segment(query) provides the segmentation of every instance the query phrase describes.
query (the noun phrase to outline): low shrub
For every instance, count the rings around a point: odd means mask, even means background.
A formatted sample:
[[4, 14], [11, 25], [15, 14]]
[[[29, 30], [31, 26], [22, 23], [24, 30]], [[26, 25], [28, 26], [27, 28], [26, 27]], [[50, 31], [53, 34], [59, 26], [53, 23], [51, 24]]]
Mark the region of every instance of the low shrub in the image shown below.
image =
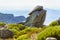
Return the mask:
[[0, 26], [3, 27], [7, 24], [3, 22], [0, 22]]
[[49, 26], [55, 26], [59, 25], [58, 22], [59, 21], [54, 21], [50, 23]]
[[27, 34], [20, 36], [16, 39], [19, 40], [31, 40], [28, 36]]
[[21, 32], [22, 35], [21, 31], [25, 29], [26, 27], [27, 29], [27, 26], [20, 24], [8, 24], [7, 27], [7, 29], [11, 30], [14, 34], [14, 38], [17, 38]]
[[31, 35], [35, 33], [37, 33], [37, 34], [42, 31], [42, 28], [31, 28], [29, 27], [27, 28], [22, 31], [21, 31], [19, 35], [21, 35], [16, 39], [19, 40], [31, 40]]
[[8, 29], [14, 29], [19, 30], [17, 31], [24, 30], [26, 27], [27, 29], [27, 26], [20, 24], [8, 24], [7, 30]]
[[17, 37], [27, 34], [28, 34], [29, 38], [30, 37], [32, 33], [36, 32], [37, 33], [42, 31], [41, 28], [31, 28], [29, 27], [19, 32], [16, 36]]
[[43, 31], [38, 34], [38, 36], [37, 40], [46, 40], [47, 37], [54, 37], [58, 39], [56, 40], [60, 40], [60, 26], [56, 26], [54, 27], [48, 27]]

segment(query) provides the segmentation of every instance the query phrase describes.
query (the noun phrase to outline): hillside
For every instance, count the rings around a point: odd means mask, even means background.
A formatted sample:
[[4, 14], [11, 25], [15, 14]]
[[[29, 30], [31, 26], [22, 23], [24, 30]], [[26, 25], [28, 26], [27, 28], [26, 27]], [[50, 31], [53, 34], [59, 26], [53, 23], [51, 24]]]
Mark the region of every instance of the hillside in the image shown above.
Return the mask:
[[16, 16], [16, 17], [12, 14], [6, 14], [0, 13], [0, 22], [11, 23], [19, 23], [25, 20], [26, 18], [23, 16]]

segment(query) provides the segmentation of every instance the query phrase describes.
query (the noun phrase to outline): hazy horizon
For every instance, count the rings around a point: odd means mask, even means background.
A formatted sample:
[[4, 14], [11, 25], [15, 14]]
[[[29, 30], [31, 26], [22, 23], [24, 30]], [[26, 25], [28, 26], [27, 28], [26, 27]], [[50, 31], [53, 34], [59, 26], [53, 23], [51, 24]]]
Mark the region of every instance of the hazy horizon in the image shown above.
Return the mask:
[[3, 13], [7, 14], [5, 13], [10, 14], [14, 14], [14, 16], [23, 16], [27, 17], [30, 11], [31, 12], [34, 8], [35, 7], [38, 5], [45, 7], [43, 8], [47, 10], [47, 14], [45, 22], [45, 24], [47, 24], [54, 20], [58, 19], [60, 16], [60, 5], [57, 4], [60, 3], [60, 0], [0, 0], [0, 12]]

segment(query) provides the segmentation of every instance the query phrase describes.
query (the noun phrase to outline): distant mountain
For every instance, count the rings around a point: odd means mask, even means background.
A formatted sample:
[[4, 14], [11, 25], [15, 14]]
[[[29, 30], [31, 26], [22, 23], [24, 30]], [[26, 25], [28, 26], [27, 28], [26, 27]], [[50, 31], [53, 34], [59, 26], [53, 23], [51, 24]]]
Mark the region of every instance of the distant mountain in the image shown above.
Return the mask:
[[27, 19], [23, 16], [16, 16], [16, 17], [12, 14], [6, 14], [0, 13], [0, 22], [11, 23], [19, 23], [24, 21], [25, 20]]

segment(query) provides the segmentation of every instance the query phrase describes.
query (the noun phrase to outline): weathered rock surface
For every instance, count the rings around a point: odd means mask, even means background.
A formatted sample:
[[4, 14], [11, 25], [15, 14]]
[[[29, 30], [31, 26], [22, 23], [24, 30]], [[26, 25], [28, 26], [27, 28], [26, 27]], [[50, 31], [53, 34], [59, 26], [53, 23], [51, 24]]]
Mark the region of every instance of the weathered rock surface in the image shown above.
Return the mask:
[[42, 6], [39, 6], [35, 7], [35, 9], [31, 12], [30, 12], [29, 16], [26, 20], [25, 25], [29, 26], [42, 27], [46, 17], [46, 10], [44, 10]]
[[5, 39], [9, 38], [13, 38], [13, 34], [14, 35], [12, 31], [4, 29], [2, 30], [0, 30], [0, 38]]
[[60, 17], [58, 20], [58, 24], [60, 25]]

